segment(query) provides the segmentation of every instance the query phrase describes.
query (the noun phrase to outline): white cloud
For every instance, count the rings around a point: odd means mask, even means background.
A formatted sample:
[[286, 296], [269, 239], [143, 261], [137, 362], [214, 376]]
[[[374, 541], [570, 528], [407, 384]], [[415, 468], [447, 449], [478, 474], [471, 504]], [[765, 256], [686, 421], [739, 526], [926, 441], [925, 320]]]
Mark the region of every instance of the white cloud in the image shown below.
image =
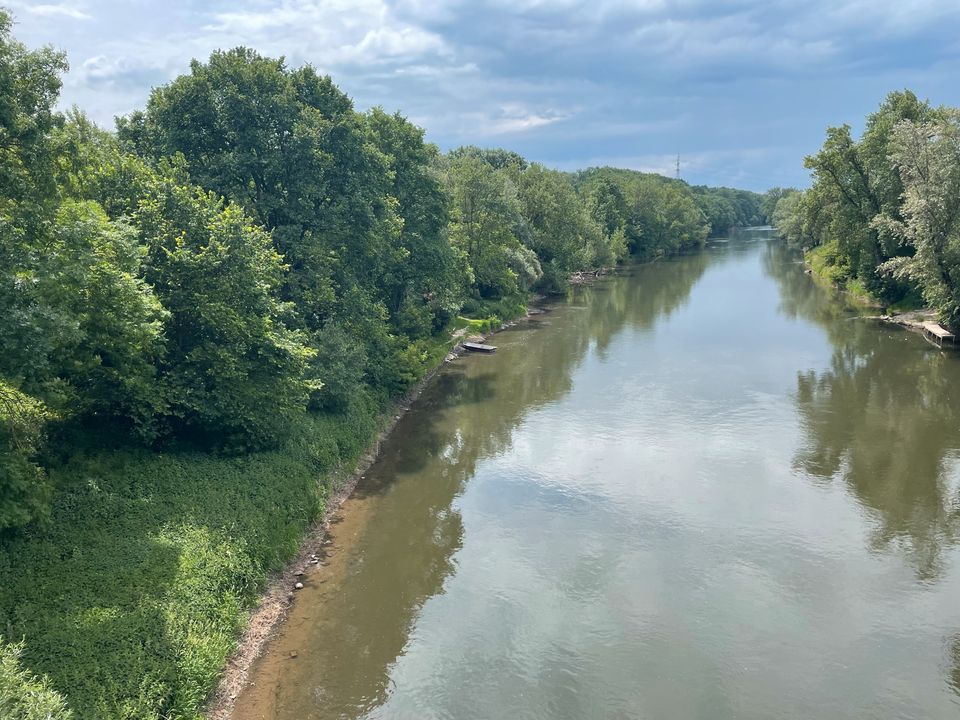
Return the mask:
[[78, 20], [88, 20], [93, 17], [74, 5], [65, 3], [59, 4], [25, 4], [19, 3], [13, 6], [17, 10], [21, 10], [42, 17], [54, 17], [58, 16]]
[[142, 78], [148, 76], [155, 76], [164, 72], [164, 67], [151, 64], [139, 56], [135, 57], [99, 54], [88, 58], [82, 62], [77, 73], [81, 82], [97, 83], [121, 81], [128, 78], [137, 83]]
[[312, 61], [328, 67], [348, 63], [378, 64], [399, 60], [413, 60], [427, 56], [442, 57], [451, 54], [442, 36], [399, 18], [385, 0], [361, 0], [354, 2], [339, 0], [286, 0], [272, 8], [264, 9], [259, 4], [254, 7], [213, 14], [213, 22], [203, 28], [212, 36], [225, 41], [275, 49], [280, 54], [288, 54], [291, 46]]
[[533, 113], [515, 115], [492, 120], [479, 129], [485, 134], [496, 135], [523, 132], [555, 123], [564, 119], [563, 115], [545, 115]]

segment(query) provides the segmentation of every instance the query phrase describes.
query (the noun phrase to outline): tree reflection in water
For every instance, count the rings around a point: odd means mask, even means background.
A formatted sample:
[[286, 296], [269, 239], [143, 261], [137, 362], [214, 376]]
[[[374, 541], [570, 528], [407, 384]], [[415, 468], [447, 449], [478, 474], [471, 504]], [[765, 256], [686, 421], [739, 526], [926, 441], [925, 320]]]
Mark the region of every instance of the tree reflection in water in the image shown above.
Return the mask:
[[870, 542], [876, 550], [899, 546], [908, 554], [921, 580], [934, 581], [942, 572], [944, 551], [956, 543], [960, 521], [960, 495], [958, 491], [960, 448], [960, 358], [929, 348], [913, 334], [866, 320], [852, 319], [850, 311], [811, 280], [789, 258], [789, 250], [773, 242], [766, 249], [765, 267], [781, 288], [783, 313], [813, 321], [825, 329], [834, 348], [829, 370], [798, 372], [796, 404], [806, 442], [795, 458], [795, 466], [812, 477], [824, 480], [840, 479], [863, 506], [878, 519]]

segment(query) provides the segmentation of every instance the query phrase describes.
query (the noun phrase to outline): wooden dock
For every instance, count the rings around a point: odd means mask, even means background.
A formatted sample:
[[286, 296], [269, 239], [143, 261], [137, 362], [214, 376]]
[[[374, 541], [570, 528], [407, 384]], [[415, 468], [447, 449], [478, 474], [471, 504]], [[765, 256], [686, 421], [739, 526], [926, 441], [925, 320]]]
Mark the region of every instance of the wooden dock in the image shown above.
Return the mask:
[[944, 341], [948, 340], [952, 343], [956, 343], [956, 336], [937, 323], [929, 322], [922, 323], [924, 333], [934, 340], [942, 347]]
[[496, 351], [497, 347], [495, 346], [485, 344], [469, 342], [464, 342], [463, 347], [469, 351], [487, 353], [492, 353]]

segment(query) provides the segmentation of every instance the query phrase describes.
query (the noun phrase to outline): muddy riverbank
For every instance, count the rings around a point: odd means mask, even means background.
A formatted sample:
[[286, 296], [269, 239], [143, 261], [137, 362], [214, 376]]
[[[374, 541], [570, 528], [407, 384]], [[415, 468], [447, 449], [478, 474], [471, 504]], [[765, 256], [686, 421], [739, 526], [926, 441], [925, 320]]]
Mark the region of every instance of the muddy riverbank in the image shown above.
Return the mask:
[[457, 361], [466, 351], [462, 342], [482, 342], [505, 329], [544, 314], [550, 298], [538, 295], [531, 298], [525, 317], [505, 323], [495, 331], [484, 334], [455, 333], [456, 344], [437, 367], [432, 370], [384, 416], [384, 425], [369, 450], [361, 459], [353, 471], [333, 481], [335, 490], [327, 500], [323, 516], [306, 534], [296, 555], [282, 572], [271, 579], [257, 606], [252, 612], [246, 629], [224, 670], [223, 675], [207, 707], [206, 716], [209, 720], [227, 720], [231, 718], [237, 698], [249, 681], [250, 670], [287, 619], [294, 604], [305, 587], [331, 572], [331, 560], [337, 546], [333, 527], [342, 520], [343, 504], [349, 500], [369, 469], [379, 458], [383, 442], [390, 436], [398, 423], [446, 364]]

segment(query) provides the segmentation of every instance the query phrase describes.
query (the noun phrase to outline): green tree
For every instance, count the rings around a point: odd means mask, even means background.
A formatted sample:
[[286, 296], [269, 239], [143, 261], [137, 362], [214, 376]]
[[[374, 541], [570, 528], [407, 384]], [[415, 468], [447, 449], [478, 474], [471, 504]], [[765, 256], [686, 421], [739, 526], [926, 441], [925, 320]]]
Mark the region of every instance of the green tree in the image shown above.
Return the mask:
[[556, 291], [566, 286], [568, 276], [574, 271], [592, 266], [600, 253], [601, 228], [590, 216], [567, 176], [562, 173], [550, 170], [538, 164], [533, 164], [519, 176], [518, 197], [527, 230], [525, 244], [536, 253], [543, 271], [541, 284], [546, 290]]
[[393, 325], [411, 337], [423, 337], [441, 330], [458, 310], [457, 283], [455, 258], [447, 237], [447, 226], [449, 217], [448, 198], [436, 170], [438, 152], [435, 146], [424, 143], [422, 131], [398, 114], [391, 115], [376, 107], [368, 114], [367, 119], [378, 147], [387, 159], [391, 181], [390, 194], [398, 201], [397, 211], [402, 223], [399, 239], [400, 253], [394, 255], [394, 262], [385, 272], [383, 293]]
[[[88, 136], [97, 135], [79, 114], [72, 114], [65, 124], [52, 110], [64, 64], [60, 56], [47, 50], [30, 53], [9, 38], [8, 15], [0, 15], [0, 95], [4, 124], [0, 131], [0, 167], [8, 184], [0, 200], [0, 302], [5, 310], [0, 317], [0, 342], [6, 350], [0, 357], [0, 373], [30, 394], [43, 399], [66, 418], [120, 419], [149, 436], [153, 413], [162, 402], [153, 379], [153, 363], [159, 351], [162, 308], [140, 277], [142, 254], [135, 236], [127, 224], [111, 222], [97, 203], [64, 200], [82, 180], [60, 172], [61, 145], [56, 138], [82, 126]], [[93, 141], [72, 143], [77, 153]]]
[[517, 296], [531, 287], [542, 277], [543, 272], [537, 255], [521, 243], [518, 235], [523, 219], [516, 186], [503, 170], [499, 171], [483, 159], [474, 154], [461, 154], [450, 157], [446, 169], [446, 180], [452, 203], [450, 231], [451, 243], [462, 252], [469, 265], [469, 273], [465, 279], [469, 291], [480, 298], [497, 299]]
[[235, 448], [270, 446], [282, 439], [305, 406], [310, 383], [303, 376], [311, 355], [300, 334], [285, 327], [280, 318], [285, 309], [275, 296], [282, 278], [282, 261], [271, 245], [270, 236], [235, 205], [225, 205], [216, 195], [182, 185], [173, 172], [159, 175], [132, 217], [148, 250], [146, 275], [170, 316], [166, 322], [167, 350], [161, 366], [169, 411], [193, 436]]
[[814, 172], [814, 187], [820, 210], [828, 216], [818, 226], [817, 244], [834, 243], [852, 278], [860, 281], [866, 289], [884, 299], [893, 301], [903, 297], [911, 289], [891, 274], [877, 271], [880, 265], [894, 256], [911, 256], [915, 250], [911, 245], [898, 243], [889, 235], [881, 237], [873, 220], [880, 215], [902, 221], [900, 209], [903, 186], [890, 158], [892, 134], [896, 124], [903, 120], [922, 121], [931, 116], [933, 110], [909, 91], [890, 93], [879, 109], [867, 118], [866, 128], [859, 141], [854, 140], [849, 125], [829, 128], [824, 146], [817, 154], [806, 159], [806, 166]]
[[[289, 70], [282, 59], [269, 59], [245, 48], [213, 53], [207, 63], [193, 62], [190, 73], [153, 92], [146, 113], [123, 121], [118, 128], [122, 143], [157, 159], [179, 153], [185, 158], [192, 180], [242, 206], [268, 229], [286, 265], [281, 297], [290, 303], [289, 324], [305, 331], [312, 346], [319, 351], [327, 325], [335, 324], [340, 332], [352, 332], [364, 346], [364, 379], [380, 395], [409, 383], [412, 340], [440, 327], [452, 313], [449, 250], [443, 246], [444, 202], [428, 170], [432, 151], [423, 145], [421, 132], [380, 112], [365, 117], [353, 111], [351, 100], [311, 67]], [[322, 364], [327, 353], [319, 353], [312, 367], [322, 381], [326, 371]]]
[[893, 128], [891, 140], [887, 146], [903, 187], [903, 203], [894, 214], [886, 212], [875, 217], [872, 224], [884, 244], [891, 247], [896, 244], [913, 248], [915, 252], [911, 257], [896, 257], [883, 264], [879, 270], [892, 273], [895, 277], [908, 279], [918, 284], [927, 303], [938, 310], [943, 321], [954, 328], [960, 326], [960, 110], [942, 110], [938, 121], [926, 122], [902, 121]]
[[54, 108], [61, 85], [60, 75], [68, 69], [64, 55], [49, 48], [29, 51], [11, 36], [12, 20], [10, 14], [0, 8], [0, 189], [0, 239], [6, 253], [11, 251], [18, 232], [33, 231], [45, 220], [49, 219], [49, 208], [56, 203], [57, 196], [49, 135], [59, 120]]

